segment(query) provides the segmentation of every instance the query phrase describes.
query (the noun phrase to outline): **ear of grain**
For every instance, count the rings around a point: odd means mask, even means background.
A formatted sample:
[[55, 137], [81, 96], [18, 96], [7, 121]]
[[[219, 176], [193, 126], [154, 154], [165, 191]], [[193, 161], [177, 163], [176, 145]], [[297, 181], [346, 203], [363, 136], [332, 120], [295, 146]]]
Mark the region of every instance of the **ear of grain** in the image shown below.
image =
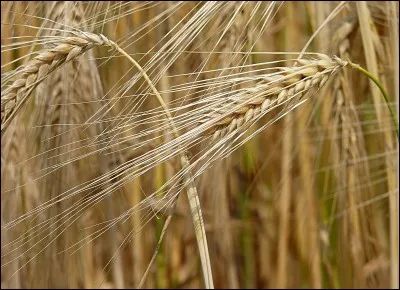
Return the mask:
[[5, 89], [3, 93], [1, 105], [2, 123], [2, 132], [6, 128], [13, 117], [24, 104], [32, 91], [38, 84], [46, 78], [49, 74], [62, 65], [74, 59], [86, 51], [92, 48], [96, 45], [101, 46], [105, 45], [112, 46], [111, 42], [107, 38], [102, 35], [98, 35], [90, 33], [79, 33], [78, 36], [63, 37], [53, 45], [54, 47], [40, 51], [35, 57], [18, 71], [12, 84]]
[[217, 108], [213, 108], [211, 112], [207, 115], [208, 118], [203, 121], [204, 123], [213, 121], [210, 130], [213, 135], [213, 141], [239, 129], [247, 128], [258, 118], [275, 107], [296, 98], [298, 102], [311, 90], [321, 88], [327, 81], [333, 72], [347, 63], [338, 60], [335, 61], [324, 57], [324, 59], [316, 60], [301, 60], [302, 67], [295, 67], [285, 68], [278, 74], [276, 74], [272, 77], [266, 77], [265, 80], [261, 79], [254, 87], [246, 89], [239, 95], [228, 99], [229, 103], [223, 105]]

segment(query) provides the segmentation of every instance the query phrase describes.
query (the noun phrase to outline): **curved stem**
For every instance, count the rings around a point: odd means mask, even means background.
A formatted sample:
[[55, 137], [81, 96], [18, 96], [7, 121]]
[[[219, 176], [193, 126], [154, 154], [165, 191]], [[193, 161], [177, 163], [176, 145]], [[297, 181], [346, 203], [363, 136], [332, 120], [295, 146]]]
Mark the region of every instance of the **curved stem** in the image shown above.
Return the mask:
[[[184, 176], [184, 182], [187, 186], [186, 190], [192, 216], [192, 220], [194, 227], [199, 250], [203, 273], [204, 282], [207, 289], [214, 289], [211, 265], [208, 249], [207, 241], [201, 209], [196, 186], [195, 186], [193, 177], [190, 170], [187, 170]], [[179, 133], [173, 121], [172, 115], [170, 113], [167, 105], [151, 81], [147, 74], [139, 64], [128, 54], [115, 43], [111, 40], [110, 42], [116, 50], [129, 59], [142, 74], [144, 78], [147, 82], [163, 108], [175, 136], [177, 139], [179, 137]], [[183, 148], [180, 160], [182, 169], [184, 170], [189, 168], [189, 160]], [[161, 241], [170, 222], [172, 216], [172, 212], [168, 217], [166, 222], [163, 227], [161, 236], [157, 246], [155, 254], [156, 254], [159, 248]], [[143, 285], [145, 277], [148, 273], [148, 271], [154, 261], [155, 255], [153, 257], [147, 270], [144, 277], [143, 277], [139, 287]]]
[[398, 139], [399, 139], [399, 129], [398, 122], [396, 119], [396, 117], [392, 107], [390, 105], [390, 100], [388, 94], [385, 89], [379, 81], [378, 79], [365, 69], [360, 66], [349, 61], [348, 63], [352, 68], [356, 69], [365, 75], [370, 79], [377, 85], [381, 92], [384, 98], [392, 117], [392, 121], [393, 121]]

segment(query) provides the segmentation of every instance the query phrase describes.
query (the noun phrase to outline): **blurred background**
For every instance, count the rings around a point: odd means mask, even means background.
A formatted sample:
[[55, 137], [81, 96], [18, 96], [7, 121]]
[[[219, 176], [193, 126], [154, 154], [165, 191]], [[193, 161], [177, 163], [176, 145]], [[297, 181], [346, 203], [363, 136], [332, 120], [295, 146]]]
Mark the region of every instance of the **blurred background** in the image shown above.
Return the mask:
[[[358, 72], [348, 68], [341, 71], [305, 102], [279, 119], [273, 111], [247, 130], [245, 137], [257, 133], [225, 158], [220, 158], [195, 179], [202, 208], [215, 288], [398, 288], [398, 138], [387, 105], [374, 84]], [[96, 47], [53, 73], [32, 92], [29, 100], [2, 135], [1, 150], [2, 266], [2, 288], [130, 288], [137, 287], [152, 257], [166, 217], [148, 210], [139, 210], [123, 219], [117, 218], [163, 186], [180, 168], [176, 158], [166, 160], [142, 175], [117, 182], [123, 175], [109, 176], [107, 188], [120, 183], [97, 203], [84, 203], [97, 195], [95, 189], [89, 194], [82, 192], [36, 212], [31, 211], [66, 192], [142, 155], [156, 146], [155, 141], [131, 151], [130, 137], [155, 125], [150, 122], [129, 123], [129, 114], [135, 111], [150, 112], [159, 105], [154, 97], [143, 97], [149, 89], [141, 76], [131, 82], [137, 71], [128, 60], [108, 48]], [[174, 2], [121, 1], [99, 2], [83, 1], [25, 2], [1, 1], [1, 27], [2, 95], [9, 76], [34, 56], [34, 52], [51, 46], [51, 39], [71, 28], [103, 34], [117, 43], [142, 66], [170, 106], [186, 105], [215, 90], [211, 81], [192, 89], [179, 89], [179, 85], [211, 80], [217, 77], [228, 84], [224, 90], [234, 90], [227, 80], [236, 74], [255, 75], [264, 64], [298, 57], [289, 52], [300, 52], [311, 38], [307, 51], [335, 55], [359, 64], [379, 78], [391, 97], [389, 105], [397, 110], [399, 101], [398, 2]], [[183, 191], [179, 197], [173, 218], [155, 261], [144, 284], [144, 288], [204, 288], [197, 245], [187, 199]], [[107, 117], [112, 121], [83, 128], [79, 126], [97, 114], [109, 102]], [[101, 147], [89, 146], [83, 142], [98, 135], [113, 144], [109, 152]], [[203, 148], [201, 143], [189, 149], [190, 158], [196, 158]], [[28, 219], [17, 220], [26, 213], [33, 213]], [[117, 138], [107, 138], [119, 128]], [[261, 131], [255, 132], [268, 122], [272, 123]]]

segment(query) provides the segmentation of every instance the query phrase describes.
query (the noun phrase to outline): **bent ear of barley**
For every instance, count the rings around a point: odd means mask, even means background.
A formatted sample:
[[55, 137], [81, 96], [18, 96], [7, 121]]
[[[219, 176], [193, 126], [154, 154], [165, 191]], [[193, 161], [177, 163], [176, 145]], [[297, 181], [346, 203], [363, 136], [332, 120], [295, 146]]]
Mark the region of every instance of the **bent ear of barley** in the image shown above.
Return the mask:
[[56, 42], [52, 48], [46, 49], [39, 51], [37, 55], [24, 66], [20, 69], [11, 85], [4, 90], [1, 102], [1, 122], [2, 124], [1, 131], [4, 131], [15, 115], [26, 101], [30, 92], [52, 72], [63, 64], [72, 60], [95, 46], [109, 46], [113, 47], [113, 42], [103, 35], [99, 34], [86, 33], [76, 33], [77, 36], [65, 37]]
[[239, 94], [229, 98], [227, 102], [217, 108], [213, 108], [201, 122], [204, 123], [209, 122], [211, 125], [209, 131], [212, 135], [213, 141], [226, 135], [236, 130], [246, 128], [253, 122], [276, 106], [287, 102], [295, 98], [298, 101], [313, 88], [320, 88], [325, 85], [327, 81], [332, 75], [336, 71], [340, 68], [346, 66], [348, 63], [338, 58], [330, 58], [324, 55], [319, 55], [320, 59], [310, 60], [301, 59], [297, 62], [302, 66], [297, 66], [286, 68], [280, 68], [282, 72], [261, 78], [256, 86], [246, 89]]

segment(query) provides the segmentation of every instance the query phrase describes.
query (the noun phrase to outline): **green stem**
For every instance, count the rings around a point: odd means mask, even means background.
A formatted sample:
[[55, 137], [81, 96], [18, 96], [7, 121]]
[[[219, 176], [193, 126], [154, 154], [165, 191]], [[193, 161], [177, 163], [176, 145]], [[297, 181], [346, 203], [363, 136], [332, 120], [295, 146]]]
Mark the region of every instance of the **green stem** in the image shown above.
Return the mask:
[[398, 122], [396, 119], [392, 106], [390, 106], [388, 93], [387, 93], [385, 89], [376, 77], [374, 76], [369, 72], [360, 66], [360, 65], [349, 62], [349, 64], [351, 67], [356, 69], [365, 75], [373, 81], [378, 87], [383, 95], [384, 98], [390, 112], [392, 116], [392, 120], [394, 124], [396, 131], [397, 136], [399, 139], [399, 129]]

